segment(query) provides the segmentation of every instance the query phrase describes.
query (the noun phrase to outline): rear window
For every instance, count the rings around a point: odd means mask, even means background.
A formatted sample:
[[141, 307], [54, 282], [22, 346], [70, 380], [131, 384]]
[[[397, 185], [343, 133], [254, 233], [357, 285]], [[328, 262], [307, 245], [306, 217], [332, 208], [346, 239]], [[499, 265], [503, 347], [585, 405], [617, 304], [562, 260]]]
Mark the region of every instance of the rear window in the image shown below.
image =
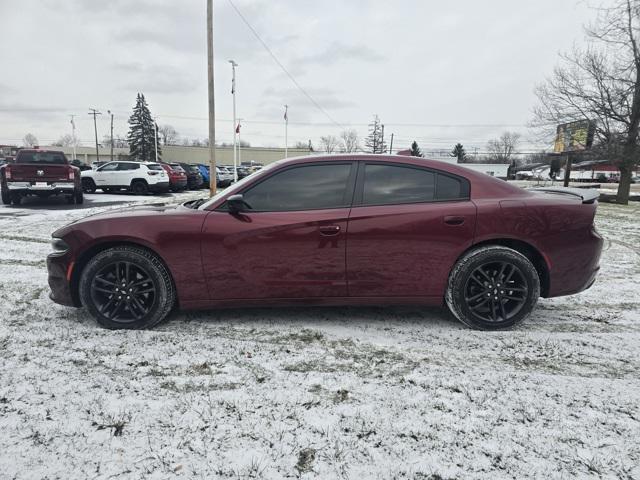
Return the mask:
[[162, 166], [158, 164], [151, 164], [146, 166], [150, 170], [158, 170], [162, 171], [164, 170]]
[[59, 164], [63, 165], [68, 163], [63, 153], [57, 152], [19, 152], [16, 158], [16, 163], [45, 164]]
[[181, 166], [177, 165], [170, 165], [171, 169], [176, 172], [184, 172], [184, 170]]
[[193, 165], [189, 165], [188, 167], [189, 171], [195, 173], [199, 173], [200, 171], [198, 167]]

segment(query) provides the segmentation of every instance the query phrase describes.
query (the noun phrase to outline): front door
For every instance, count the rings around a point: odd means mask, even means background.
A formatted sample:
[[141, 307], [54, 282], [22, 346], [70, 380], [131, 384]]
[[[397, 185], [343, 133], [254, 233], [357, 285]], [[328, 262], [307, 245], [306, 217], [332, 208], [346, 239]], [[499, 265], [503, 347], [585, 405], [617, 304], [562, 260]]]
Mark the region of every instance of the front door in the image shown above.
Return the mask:
[[369, 162], [361, 166], [356, 189], [356, 197], [349, 218], [347, 265], [349, 295], [355, 297], [442, 297], [451, 267], [462, 252], [472, 244], [475, 227], [476, 207], [469, 199], [469, 183], [464, 179], [428, 169], [383, 163]]
[[242, 194], [250, 209], [242, 213], [230, 214], [224, 206], [208, 215], [203, 226], [202, 245], [202, 258], [211, 298], [216, 300], [231, 299], [302, 298], [347, 296], [345, 263], [347, 224], [355, 179], [355, 166], [345, 161], [293, 166], [278, 171], [256, 184], [250, 185]]
[[93, 177], [97, 186], [100, 187], [104, 186], [105, 187], [113, 186], [117, 185], [118, 177], [118, 162], [111, 162], [104, 165], [97, 170]]

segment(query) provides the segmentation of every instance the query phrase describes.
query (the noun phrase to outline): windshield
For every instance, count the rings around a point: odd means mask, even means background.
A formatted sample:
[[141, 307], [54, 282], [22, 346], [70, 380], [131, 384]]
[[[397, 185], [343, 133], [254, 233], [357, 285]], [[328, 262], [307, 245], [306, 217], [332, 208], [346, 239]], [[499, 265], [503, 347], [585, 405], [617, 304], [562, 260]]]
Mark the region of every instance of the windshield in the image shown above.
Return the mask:
[[222, 197], [222, 196], [234, 193], [242, 189], [244, 185], [250, 181], [254, 180], [258, 174], [261, 176], [268, 173], [271, 170], [280, 164], [284, 160], [282, 160], [270, 164], [258, 171], [254, 172], [235, 183], [232, 186], [220, 191], [204, 203], [199, 206], [198, 209], [203, 210], [208, 208], [208, 206], [214, 203]]
[[19, 153], [16, 159], [16, 163], [50, 164], [59, 164], [63, 165], [68, 163], [64, 155], [60, 152], [19, 152]]

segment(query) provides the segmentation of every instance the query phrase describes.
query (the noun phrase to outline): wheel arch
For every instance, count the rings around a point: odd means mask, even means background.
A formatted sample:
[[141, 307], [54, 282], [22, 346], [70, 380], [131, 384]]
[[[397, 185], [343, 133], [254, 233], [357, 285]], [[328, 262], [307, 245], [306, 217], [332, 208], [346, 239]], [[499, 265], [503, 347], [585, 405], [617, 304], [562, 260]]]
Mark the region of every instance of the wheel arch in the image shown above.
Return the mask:
[[524, 255], [534, 266], [538, 274], [540, 282], [540, 295], [545, 298], [548, 297], [550, 285], [550, 275], [549, 266], [545, 257], [540, 250], [530, 243], [519, 239], [504, 237], [483, 240], [472, 245], [467, 249], [456, 259], [456, 263], [465, 255], [470, 251], [482, 247], [493, 245], [510, 248]]
[[179, 305], [179, 299], [175, 281], [171, 270], [168, 264], [162, 256], [154, 249], [143, 243], [127, 240], [121, 240], [110, 240], [98, 243], [93, 245], [84, 251], [76, 258], [70, 280], [70, 290], [73, 301], [75, 305], [80, 306], [81, 304], [79, 292], [79, 284], [82, 273], [90, 260], [98, 254], [111, 248], [125, 246], [138, 248], [149, 252], [156, 256], [166, 269], [175, 291], [176, 304]]

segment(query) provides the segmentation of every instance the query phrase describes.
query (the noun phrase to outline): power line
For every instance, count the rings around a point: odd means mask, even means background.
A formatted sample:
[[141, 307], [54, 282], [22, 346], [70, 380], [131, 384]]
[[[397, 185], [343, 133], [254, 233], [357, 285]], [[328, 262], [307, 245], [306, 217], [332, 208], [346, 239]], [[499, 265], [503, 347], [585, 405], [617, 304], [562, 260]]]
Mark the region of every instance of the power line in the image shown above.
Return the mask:
[[335, 125], [341, 128], [343, 127], [331, 117], [327, 111], [319, 105], [313, 97], [308, 93], [302, 87], [288, 70], [284, 66], [275, 55], [261, 37], [236, 6], [232, 0], [228, 0], [229, 3], [245, 24], [252, 32], [257, 39], [262, 45], [276, 63], [290, 79], [293, 83], [307, 98], [315, 107], [319, 110]]

